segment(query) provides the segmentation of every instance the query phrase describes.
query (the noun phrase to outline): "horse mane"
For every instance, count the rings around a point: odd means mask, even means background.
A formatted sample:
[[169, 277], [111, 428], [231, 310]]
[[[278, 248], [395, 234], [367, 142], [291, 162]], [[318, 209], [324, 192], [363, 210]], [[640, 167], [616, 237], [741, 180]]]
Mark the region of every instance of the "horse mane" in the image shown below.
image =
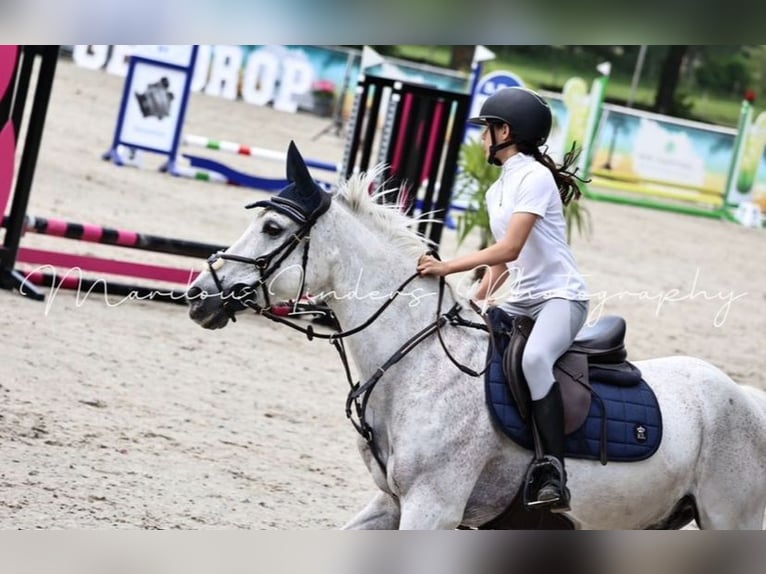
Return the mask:
[[[406, 194], [400, 189], [385, 188], [385, 182], [378, 183], [386, 166], [379, 164], [369, 171], [355, 174], [339, 185], [332, 196], [358, 217], [380, 232], [392, 247], [401, 251], [414, 262], [428, 250], [436, 246], [417, 232], [416, 228], [419, 223], [432, 221], [426, 213], [416, 217], [411, 217], [405, 214]], [[447, 289], [453, 298], [464, 303], [464, 307], [469, 306], [465, 302], [466, 297], [457, 293], [448, 282]], [[381, 201], [396, 193], [396, 202]]]
[[[334, 197], [340, 200], [353, 214], [369, 223], [389, 240], [392, 246], [405, 252], [409, 257], [418, 258], [432, 245], [414, 229], [420, 222], [429, 221], [422, 216], [415, 218], [407, 216], [404, 212], [406, 197], [400, 189], [385, 188], [385, 182], [378, 183], [385, 166], [378, 165], [369, 171], [355, 174], [340, 185], [334, 193]], [[396, 201], [392, 202], [380, 201], [396, 193]]]

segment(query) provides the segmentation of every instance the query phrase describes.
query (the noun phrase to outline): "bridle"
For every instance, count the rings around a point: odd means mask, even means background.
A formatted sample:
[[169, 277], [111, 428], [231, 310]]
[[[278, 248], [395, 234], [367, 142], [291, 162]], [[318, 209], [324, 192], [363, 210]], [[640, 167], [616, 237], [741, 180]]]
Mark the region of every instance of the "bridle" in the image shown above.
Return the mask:
[[[269, 293], [266, 282], [280, 267], [283, 261], [303, 242], [303, 249], [300, 290], [298, 296], [298, 300], [302, 299], [305, 288], [305, 279], [310, 243], [310, 232], [318, 217], [329, 208], [329, 200], [317, 210], [307, 215], [297, 203], [276, 196], [269, 200], [260, 201], [247, 205], [246, 208], [261, 207], [269, 208], [283, 213], [298, 223], [300, 227], [272, 251], [258, 257], [252, 258], [221, 252], [211, 255], [207, 261], [208, 269], [220, 294], [225, 312], [232, 321], [236, 322], [236, 312], [249, 308], [260, 314], [269, 315], [271, 308]], [[254, 266], [259, 275], [253, 284], [238, 283], [227, 289], [224, 288], [216, 270], [222, 266], [221, 261], [232, 261]], [[259, 304], [256, 298], [260, 289], [264, 304]]]
[[[436, 319], [412, 336], [367, 380], [354, 383], [343, 339], [362, 331], [375, 322], [409, 284], [421, 275], [417, 271], [409, 276], [372, 315], [354, 328], [342, 330], [333, 312], [328, 309], [332, 322], [339, 328], [333, 333], [316, 332], [312, 325], [303, 326], [273, 311], [268, 294], [267, 281], [279, 268], [282, 262], [303, 242], [301, 283], [297, 301], [304, 297], [306, 271], [310, 242], [310, 231], [317, 220], [329, 207], [329, 194], [328, 201], [312, 213], [308, 214], [293, 202], [278, 197], [253, 203], [247, 208], [259, 206], [279, 211], [299, 223], [300, 227], [276, 248], [264, 255], [252, 258], [221, 252], [211, 255], [207, 261], [208, 269], [223, 301], [223, 307], [230, 319], [236, 322], [235, 313], [248, 308], [275, 322], [283, 324], [306, 335], [308, 340], [319, 339], [328, 340], [338, 352], [350, 388], [345, 407], [346, 415], [358, 433], [365, 439], [374, 457], [385, 474], [386, 466], [374, 440], [373, 430], [366, 418], [366, 409], [371, 393], [384, 374], [432, 334], [436, 333], [443, 349], [450, 360], [463, 372], [474, 377], [482, 376], [487, 366], [480, 373], [458, 362], [449, 351], [440, 331], [444, 325], [468, 327], [491, 332], [487, 324], [468, 321], [460, 315], [461, 305], [457, 302], [445, 313], [441, 312], [446, 284], [444, 278], [440, 277]], [[217, 271], [221, 267], [220, 261], [232, 261], [254, 266], [259, 275], [253, 284], [238, 283], [225, 290]], [[257, 299], [259, 289], [262, 293], [264, 304], [260, 304]], [[431, 250], [430, 255], [438, 258], [438, 254]]]

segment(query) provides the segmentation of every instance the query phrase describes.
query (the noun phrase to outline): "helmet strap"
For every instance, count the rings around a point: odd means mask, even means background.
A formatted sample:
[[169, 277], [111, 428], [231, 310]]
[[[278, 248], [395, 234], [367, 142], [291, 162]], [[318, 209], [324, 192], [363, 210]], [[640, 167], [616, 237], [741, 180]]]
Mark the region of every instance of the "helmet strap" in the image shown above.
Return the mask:
[[501, 166], [502, 162], [495, 156], [497, 152], [510, 146], [515, 144], [513, 139], [498, 144], [496, 141], [495, 131], [492, 126], [489, 126], [489, 130], [491, 143], [487, 160], [490, 165]]

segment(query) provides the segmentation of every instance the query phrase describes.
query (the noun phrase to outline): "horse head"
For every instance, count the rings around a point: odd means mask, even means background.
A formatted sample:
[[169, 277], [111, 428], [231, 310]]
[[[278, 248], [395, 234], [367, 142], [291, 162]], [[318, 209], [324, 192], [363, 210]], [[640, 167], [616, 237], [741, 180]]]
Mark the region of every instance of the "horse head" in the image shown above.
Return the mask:
[[320, 217], [331, 207], [331, 196], [315, 182], [295, 144], [291, 142], [288, 148], [286, 170], [288, 185], [272, 198], [248, 204], [247, 209], [257, 208], [252, 222], [238, 240], [225, 251], [212, 255], [207, 262], [207, 267], [187, 290], [190, 317], [204, 328], [215, 329], [224, 327], [236, 312], [245, 308], [267, 309], [272, 299], [282, 301], [301, 298], [307, 284], [320, 285], [326, 282], [327, 266], [308, 265], [308, 252], [311, 232]]

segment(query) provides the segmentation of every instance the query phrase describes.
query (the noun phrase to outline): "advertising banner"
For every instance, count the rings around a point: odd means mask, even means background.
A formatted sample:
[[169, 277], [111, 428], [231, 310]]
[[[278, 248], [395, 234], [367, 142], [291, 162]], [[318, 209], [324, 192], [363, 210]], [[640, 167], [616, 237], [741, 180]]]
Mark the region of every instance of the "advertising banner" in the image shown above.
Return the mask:
[[[346, 93], [352, 93], [359, 75], [362, 51], [348, 48], [304, 45], [199, 45], [191, 86], [192, 91], [233, 100], [240, 99], [254, 105], [270, 105], [282, 111], [293, 112], [302, 109], [326, 115], [327, 109]], [[71, 53], [77, 65], [95, 70], [102, 69], [116, 75], [127, 75], [129, 57], [134, 54], [181, 65], [190, 46], [75, 45]], [[470, 88], [468, 75], [453, 70], [386, 57], [383, 63], [367, 70], [370, 74], [467, 94]]]
[[173, 148], [174, 139], [179, 123], [181, 100], [185, 90], [186, 75], [183, 70], [160, 67], [150, 62], [141, 60], [136, 62], [135, 67], [128, 90], [131, 96], [126, 103], [124, 119], [118, 136], [120, 143], [133, 147], [155, 150], [169, 154]]
[[[599, 185], [607, 187], [611, 184], [619, 188], [621, 184], [640, 184], [646, 190], [678, 190], [672, 197], [722, 207], [727, 191], [727, 182], [734, 158], [736, 129], [685, 120], [605, 103], [593, 146], [590, 173]], [[566, 83], [562, 94], [543, 93], [551, 106], [554, 118], [552, 131], [548, 142], [550, 154], [559, 162], [572, 143], [583, 141], [588, 110], [588, 95], [586, 83], [576, 77]], [[749, 128], [744, 138], [741, 164], [734, 176], [728, 203], [734, 206], [745, 200], [758, 203], [766, 213], [766, 113], [762, 113]]]
[[[103, 155], [103, 159], [122, 165], [128, 163], [138, 149], [168, 156], [168, 165], [171, 169], [177, 156], [189, 97], [191, 80], [196, 61], [197, 51], [195, 47], [173, 47], [167, 50], [155, 45], [152, 50], [147, 47], [143, 52], [146, 56], [135, 55], [131, 58], [124, 87], [111, 148]], [[129, 149], [129, 157], [123, 155]]]

